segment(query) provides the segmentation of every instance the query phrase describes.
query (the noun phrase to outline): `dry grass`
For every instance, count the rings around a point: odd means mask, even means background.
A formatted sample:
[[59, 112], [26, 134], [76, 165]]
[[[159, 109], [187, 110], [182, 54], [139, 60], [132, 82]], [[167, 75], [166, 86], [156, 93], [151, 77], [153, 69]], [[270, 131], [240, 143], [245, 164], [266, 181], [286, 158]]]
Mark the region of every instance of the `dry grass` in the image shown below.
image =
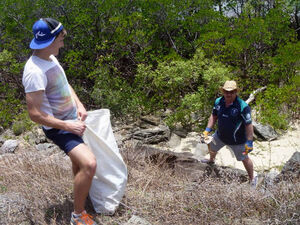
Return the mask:
[[[195, 171], [191, 174], [184, 173], [170, 167], [162, 161], [157, 164], [149, 163], [142, 154], [136, 151], [128, 144], [121, 149], [124, 159], [128, 166], [129, 176], [126, 194], [117, 212], [112, 216], [94, 215], [100, 224], [111, 225], [122, 224], [129, 220], [132, 215], [137, 215], [147, 220], [152, 224], [219, 224], [299, 224], [300, 200], [300, 182], [293, 183], [283, 182], [264, 190], [253, 190], [245, 183], [232, 182], [228, 183], [215, 179], [205, 177], [201, 171]], [[58, 152], [48, 153], [41, 153], [28, 149], [27, 153], [19, 153], [2, 156], [0, 160], [0, 196], [15, 193], [24, 198], [24, 210], [15, 218], [12, 212], [8, 215], [0, 215], [0, 221], [6, 219], [4, 224], [19, 224], [23, 221], [27, 221], [27, 224], [54, 224], [58, 225], [69, 224], [69, 219], [72, 208], [72, 182], [71, 165], [68, 159]], [[92, 207], [88, 201], [88, 211], [93, 214]]]

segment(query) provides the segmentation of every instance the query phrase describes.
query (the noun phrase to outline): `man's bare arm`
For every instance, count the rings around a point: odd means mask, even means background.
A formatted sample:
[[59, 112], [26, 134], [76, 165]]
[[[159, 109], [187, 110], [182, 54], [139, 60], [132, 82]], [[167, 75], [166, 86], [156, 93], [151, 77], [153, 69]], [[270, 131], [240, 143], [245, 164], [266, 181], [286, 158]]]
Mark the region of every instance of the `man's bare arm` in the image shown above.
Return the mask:
[[78, 115], [77, 115], [80, 120], [83, 121], [85, 120], [87, 116], [87, 112], [85, 108], [79, 99], [74, 90], [71, 86], [70, 84], [69, 87], [70, 87], [72, 96], [75, 101], [77, 109]]
[[246, 132], [246, 136], [247, 140], [249, 140], [253, 141], [253, 132], [254, 134], [253, 125], [252, 124], [248, 124], [245, 126]]
[[216, 116], [212, 114], [211, 115], [208, 121], [207, 127], [211, 129], [213, 128], [217, 120], [217, 116]]
[[72, 122], [64, 121], [56, 118], [41, 111], [41, 107], [43, 99], [43, 91], [35, 91], [37, 92], [26, 93], [26, 99], [29, 116], [30, 116], [31, 120], [42, 125], [50, 127], [64, 130], [82, 136], [83, 133], [85, 129], [85, 127], [84, 123], [80, 121]]

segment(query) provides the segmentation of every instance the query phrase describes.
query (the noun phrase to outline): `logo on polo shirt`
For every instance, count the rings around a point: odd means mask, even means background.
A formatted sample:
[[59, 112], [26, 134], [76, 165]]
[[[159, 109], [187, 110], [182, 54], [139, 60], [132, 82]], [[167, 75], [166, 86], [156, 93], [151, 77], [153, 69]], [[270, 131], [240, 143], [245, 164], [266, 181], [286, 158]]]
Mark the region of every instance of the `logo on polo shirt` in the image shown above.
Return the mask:
[[234, 108], [232, 108], [231, 111], [231, 116], [237, 116], [238, 114], [238, 109]]
[[251, 119], [251, 116], [249, 112], [247, 115], [246, 113], [246, 119], [249, 120]]

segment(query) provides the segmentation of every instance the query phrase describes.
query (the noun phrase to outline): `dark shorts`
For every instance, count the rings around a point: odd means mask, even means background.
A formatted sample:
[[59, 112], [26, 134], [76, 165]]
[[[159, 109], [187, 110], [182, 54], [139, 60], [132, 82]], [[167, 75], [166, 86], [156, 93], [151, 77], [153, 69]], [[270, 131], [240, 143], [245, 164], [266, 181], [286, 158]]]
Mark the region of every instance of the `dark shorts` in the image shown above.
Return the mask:
[[51, 140], [57, 145], [67, 154], [74, 148], [78, 145], [82, 143], [84, 143], [83, 139], [79, 136], [69, 132], [63, 130], [57, 129], [52, 128], [54, 129], [47, 130], [43, 128], [43, 130], [47, 138], [48, 138]]
[[245, 149], [245, 144], [231, 145], [226, 145], [219, 137], [217, 133], [214, 133], [213, 136], [213, 138], [210, 144], [210, 149], [215, 152], [217, 152], [222, 148], [225, 146], [226, 146], [233, 152], [235, 156], [238, 161], [242, 161], [249, 157], [247, 156], [249, 155], [243, 155], [243, 153]]

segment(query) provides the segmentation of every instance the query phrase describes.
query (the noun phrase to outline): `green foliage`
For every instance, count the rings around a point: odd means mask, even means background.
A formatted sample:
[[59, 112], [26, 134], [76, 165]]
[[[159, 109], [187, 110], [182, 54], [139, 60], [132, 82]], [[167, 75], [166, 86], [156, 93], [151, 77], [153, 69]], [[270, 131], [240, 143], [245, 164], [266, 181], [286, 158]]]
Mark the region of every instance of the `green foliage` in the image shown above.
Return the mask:
[[9, 127], [15, 119], [17, 117], [18, 113], [22, 111], [22, 105], [21, 101], [18, 97], [19, 94], [17, 89], [21, 86], [20, 81], [17, 76], [18, 76], [21, 69], [23, 65], [22, 63], [18, 63], [15, 57], [13, 52], [10, 52], [4, 49], [0, 54], [0, 79], [1, 83], [0, 84], [0, 124], [5, 128]]
[[[85, 1], [79, 0], [68, 1], [54, 0], [50, 1], [40, 0], [1, 0], [0, 5], [0, 82], [0, 122], [5, 126], [9, 126], [24, 103], [21, 81], [23, 66], [31, 51], [28, 46], [32, 36], [31, 30], [34, 22], [41, 17], [53, 17], [62, 22], [68, 33], [65, 43], [65, 48], [61, 50], [59, 57], [70, 82], [88, 108], [108, 107], [117, 115], [131, 113], [135, 115], [168, 108], [175, 112], [168, 119], [171, 125], [179, 121], [187, 126], [190, 126], [208, 115], [219, 85], [228, 77], [236, 79], [243, 90], [242, 94], [246, 96], [255, 89], [263, 85], [271, 86], [266, 92], [267, 103], [276, 87], [285, 88], [293, 86], [291, 81], [295, 79], [299, 66], [299, 35], [298, 2], [293, 0], [260, 1], [254, 0], [243, 1], [235, 0], [188, 0], [184, 1], [164, 0], [145, 1], [141, 0], [113, 0], [109, 1], [89, 0]], [[269, 117], [282, 112], [270, 106]], [[293, 105], [288, 105], [289, 111], [293, 111]], [[230, 68], [231, 76], [226, 68]], [[201, 48], [203, 52], [196, 50]]]
[[29, 117], [28, 113], [24, 110], [19, 114], [17, 115], [13, 123], [12, 128], [13, 133], [17, 136], [21, 134], [26, 131], [31, 130], [31, 129], [34, 125], [34, 124]]
[[174, 111], [168, 119], [168, 124], [171, 126], [178, 122], [182, 123], [185, 127], [191, 127], [193, 124], [198, 123], [200, 118], [194, 119], [192, 114], [208, 115], [207, 113], [211, 110], [212, 104], [218, 89], [224, 81], [230, 77], [229, 71], [223, 64], [206, 59], [202, 51], [199, 49], [191, 60], [180, 60], [169, 62], [160, 62], [155, 70], [148, 66], [143, 65], [139, 65], [136, 80], [136, 86], [140, 97], [141, 95], [141, 102], [145, 111], [164, 109], [170, 109]]
[[[205, 26], [205, 34], [199, 39], [200, 43], [208, 56], [214, 57], [226, 64], [233, 66], [239, 83], [248, 88], [247, 92], [249, 93], [261, 85], [267, 85], [274, 75], [274, 71], [277, 66], [272, 63], [273, 57], [283, 57], [282, 52], [278, 52], [278, 47], [284, 46], [295, 43], [295, 31], [289, 27], [290, 21], [290, 15], [285, 9], [285, 5], [281, 2], [277, 2], [276, 7], [265, 8], [256, 1], [247, 1], [247, 4], [243, 5], [238, 17], [225, 18], [221, 21], [213, 21], [209, 24]], [[229, 7], [237, 9], [238, 1], [231, 1]], [[287, 70], [293, 70], [293, 65], [288, 65]], [[281, 79], [285, 79], [289, 75], [285, 74]], [[293, 60], [300, 60], [296, 56]]]
[[294, 79], [295, 76], [300, 76], [296, 74], [298, 69], [299, 72], [300, 66], [300, 42], [295, 42], [297, 43], [289, 43], [285, 45], [279, 47], [277, 51], [279, 53], [274, 57], [272, 59], [272, 66], [273, 64], [272, 71], [272, 75], [271, 77], [272, 81], [277, 83], [282, 82], [290, 82], [291, 79]]
[[101, 108], [109, 108], [116, 115], [123, 115], [129, 113], [137, 112], [137, 99], [133, 98], [133, 93], [134, 91], [122, 77], [116, 76], [111, 74], [107, 68], [103, 67], [98, 69], [93, 72], [90, 76], [96, 76], [95, 83], [91, 96], [93, 100], [95, 105], [99, 106]]
[[16, 93], [15, 89], [11, 89], [8, 85], [0, 83], [0, 92], [2, 96], [0, 96], [0, 124], [5, 128], [9, 127], [11, 123], [15, 120], [16, 116], [20, 111], [22, 107], [21, 101], [20, 100], [16, 98]]
[[277, 129], [287, 129], [289, 122], [294, 118], [298, 118], [300, 109], [300, 94], [299, 96], [300, 79], [298, 75], [292, 79], [290, 83], [280, 87], [273, 85], [268, 86], [267, 90], [263, 93], [257, 96], [256, 103], [258, 107], [258, 117], [263, 123], [267, 123]]

